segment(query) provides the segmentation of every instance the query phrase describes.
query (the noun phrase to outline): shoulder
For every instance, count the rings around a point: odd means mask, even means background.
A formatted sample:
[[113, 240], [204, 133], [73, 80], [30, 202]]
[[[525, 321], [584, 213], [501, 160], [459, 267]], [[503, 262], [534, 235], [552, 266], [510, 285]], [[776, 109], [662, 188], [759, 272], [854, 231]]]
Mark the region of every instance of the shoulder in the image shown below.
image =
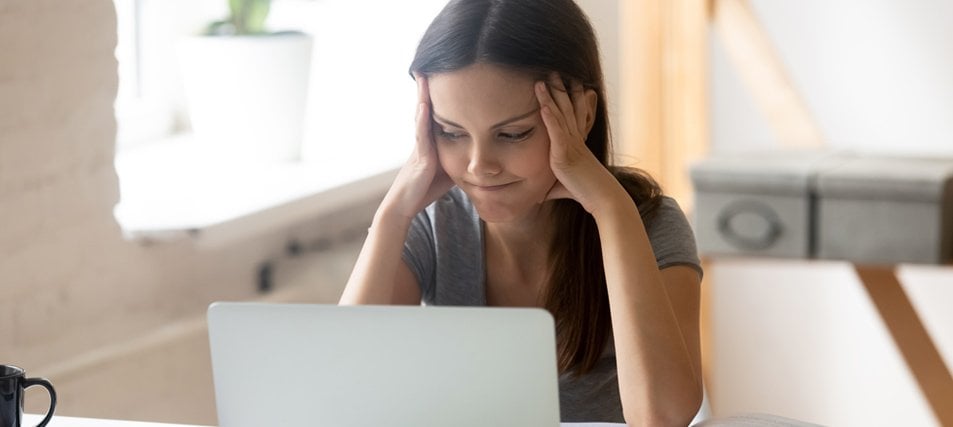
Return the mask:
[[415, 216], [411, 222], [410, 237], [417, 239], [425, 238], [432, 241], [442, 235], [450, 234], [462, 228], [469, 229], [479, 226], [479, 217], [472, 203], [459, 187], [453, 187], [450, 191], [436, 200]]
[[479, 239], [482, 234], [482, 224], [475, 208], [463, 191], [454, 186], [450, 191], [429, 205], [414, 218], [411, 224], [410, 237], [415, 240], [428, 240], [439, 246], [441, 241], [445, 242], [454, 241], [461, 243], [465, 240]]
[[[410, 251], [418, 250], [421, 254], [411, 254], [405, 258], [411, 261], [413, 270], [418, 271], [423, 301], [429, 305], [478, 305], [483, 301], [479, 286], [483, 283], [482, 254], [482, 223], [472, 203], [461, 190], [455, 187], [423, 210], [415, 219], [417, 230], [412, 232], [413, 237], [408, 237], [408, 245], [417, 245]], [[412, 243], [413, 238], [420, 242]]]
[[675, 199], [668, 196], [661, 196], [658, 204], [653, 213], [644, 220], [645, 228], [660, 268], [675, 265], [690, 265], [701, 273], [700, 262], [698, 257], [694, 234], [688, 219]]
[[416, 276], [421, 289], [422, 300], [427, 304], [442, 305], [473, 305], [479, 299], [467, 289], [474, 288], [476, 281], [482, 280], [481, 271], [482, 227], [475, 209], [470, 201], [462, 191], [455, 187], [446, 194], [421, 211], [413, 220], [405, 244], [403, 258], [411, 270]]
[[651, 214], [643, 217], [643, 221], [650, 238], [657, 232], [663, 232], [667, 230], [678, 229], [680, 230], [685, 229], [691, 231], [688, 219], [678, 203], [674, 198], [667, 196], [660, 196], [656, 205]]
[[675, 220], [687, 222], [687, 218], [684, 212], [681, 208], [676, 199], [666, 195], [664, 195], [659, 197], [659, 202], [655, 216], [660, 217], [656, 220], [663, 221], [670, 221]]
[[458, 187], [453, 187], [445, 195], [439, 198], [426, 208], [422, 213], [435, 222], [448, 223], [471, 224], [479, 224], [479, 217], [473, 204], [462, 190]]
[[609, 169], [637, 205], [643, 220], [647, 219], [654, 215], [662, 199], [662, 191], [659, 185], [647, 172], [635, 168], [615, 166], [611, 166]]

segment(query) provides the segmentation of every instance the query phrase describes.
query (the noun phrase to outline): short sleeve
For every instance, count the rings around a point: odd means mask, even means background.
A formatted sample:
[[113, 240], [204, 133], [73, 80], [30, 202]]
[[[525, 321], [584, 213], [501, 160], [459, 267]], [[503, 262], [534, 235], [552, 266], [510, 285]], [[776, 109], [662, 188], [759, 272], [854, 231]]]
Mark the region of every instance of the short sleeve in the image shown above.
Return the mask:
[[431, 298], [434, 292], [436, 277], [435, 267], [436, 263], [436, 255], [433, 226], [429, 209], [425, 209], [414, 217], [409, 228], [402, 255], [403, 260], [416, 277], [421, 290], [422, 299], [426, 300]]
[[697, 251], [694, 235], [688, 220], [675, 199], [665, 196], [658, 208], [645, 225], [648, 236], [660, 269], [678, 265], [686, 265], [696, 270], [700, 277], [703, 273]]

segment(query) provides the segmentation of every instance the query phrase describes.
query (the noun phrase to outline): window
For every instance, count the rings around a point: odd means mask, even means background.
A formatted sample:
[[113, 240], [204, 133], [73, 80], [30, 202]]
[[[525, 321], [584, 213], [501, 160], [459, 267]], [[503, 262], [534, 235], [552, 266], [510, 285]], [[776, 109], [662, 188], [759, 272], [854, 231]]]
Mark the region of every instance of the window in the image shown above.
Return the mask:
[[151, 142], [187, 130], [186, 111], [175, 55], [175, 46], [178, 39], [189, 34], [196, 34], [204, 23], [223, 15], [225, 10], [225, 1], [151, 0], [114, 0], [117, 16], [118, 37], [116, 53], [119, 64], [119, 87], [116, 103], [116, 112], [118, 128], [117, 141], [117, 152]]
[[[403, 158], [413, 142], [414, 82], [406, 75], [418, 38], [446, 0], [417, 0], [409, 3], [384, 0], [273, 0], [267, 26], [273, 30], [299, 30], [314, 36], [310, 86], [305, 128], [304, 161], [330, 155], [367, 154], [380, 150], [383, 155], [400, 152]], [[119, 125], [118, 152], [189, 130], [188, 109], [179, 72], [176, 45], [182, 38], [200, 33], [206, 25], [227, 15], [227, 2], [223, 0], [115, 0], [119, 33], [118, 47], [120, 85], [116, 106]]]
[[[306, 192], [321, 185], [290, 185], [275, 176], [297, 176], [299, 181], [332, 179], [336, 186], [343, 176], [357, 179], [399, 166], [409, 155], [414, 142], [415, 82], [406, 74], [419, 38], [446, 0], [417, 0], [410, 2], [383, 0], [273, 0], [267, 26], [270, 30], [299, 30], [314, 37], [301, 162], [276, 172], [274, 167], [255, 168], [253, 172], [230, 164], [227, 151], [211, 162], [181, 161], [195, 157], [188, 139], [189, 129], [188, 109], [178, 66], [177, 44], [185, 37], [197, 35], [211, 22], [227, 16], [227, 0], [116, 0], [120, 86], [116, 103], [118, 127], [117, 160], [121, 194], [115, 215], [128, 235], [141, 235], [141, 231], [172, 223], [178, 231], [229, 218], [228, 206], [240, 206], [246, 215], [252, 205], [267, 210], [272, 202], [296, 197], [292, 194], [274, 195], [294, 187]], [[260, 188], [248, 191], [250, 173], [272, 174], [254, 182], [277, 182], [279, 189]], [[227, 193], [236, 196], [225, 200], [210, 201], [209, 193], [218, 196]], [[252, 198], [261, 193], [261, 200], [250, 201], [236, 198]]]

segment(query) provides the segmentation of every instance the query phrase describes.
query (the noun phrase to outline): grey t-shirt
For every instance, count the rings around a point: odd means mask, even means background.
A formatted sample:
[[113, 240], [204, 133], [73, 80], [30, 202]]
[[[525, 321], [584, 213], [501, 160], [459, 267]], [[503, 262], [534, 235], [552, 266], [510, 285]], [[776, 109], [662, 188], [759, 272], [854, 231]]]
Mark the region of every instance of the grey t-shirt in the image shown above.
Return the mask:
[[[421, 289], [422, 300], [426, 305], [486, 306], [483, 224], [474, 207], [462, 190], [455, 188], [418, 214], [413, 220], [404, 246], [403, 259], [417, 278]], [[624, 422], [619, 394], [614, 349], [611, 339], [601, 358], [592, 371], [578, 378], [563, 374], [559, 380], [561, 418], [563, 422]], [[693, 233], [685, 216], [674, 199], [665, 196], [658, 211], [645, 225], [659, 268], [680, 265], [692, 266], [701, 274]]]

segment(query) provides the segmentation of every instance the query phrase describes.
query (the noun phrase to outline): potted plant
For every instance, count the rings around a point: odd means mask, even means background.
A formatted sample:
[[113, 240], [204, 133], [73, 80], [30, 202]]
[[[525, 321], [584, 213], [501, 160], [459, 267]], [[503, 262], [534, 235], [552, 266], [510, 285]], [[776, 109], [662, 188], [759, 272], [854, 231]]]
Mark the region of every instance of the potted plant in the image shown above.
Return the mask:
[[207, 35], [256, 35], [267, 34], [265, 27], [265, 22], [270, 11], [271, 0], [228, 0], [229, 11], [230, 13], [227, 19], [216, 21], [210, 24], [204, 33]]
[[299, 160], [311, 57], [312, 38], [304, 33], [292, 31], [268, 32], [265, 25], [271, 4], [271, 0], [228, 0], [230, 14], [227, 19], [211, 23], [201, 35], [187, 38], [179, 44], [179, 59], [192, 127], [198, 142], [219, 156], [240, 160], [269, 161], [294, 161]]

